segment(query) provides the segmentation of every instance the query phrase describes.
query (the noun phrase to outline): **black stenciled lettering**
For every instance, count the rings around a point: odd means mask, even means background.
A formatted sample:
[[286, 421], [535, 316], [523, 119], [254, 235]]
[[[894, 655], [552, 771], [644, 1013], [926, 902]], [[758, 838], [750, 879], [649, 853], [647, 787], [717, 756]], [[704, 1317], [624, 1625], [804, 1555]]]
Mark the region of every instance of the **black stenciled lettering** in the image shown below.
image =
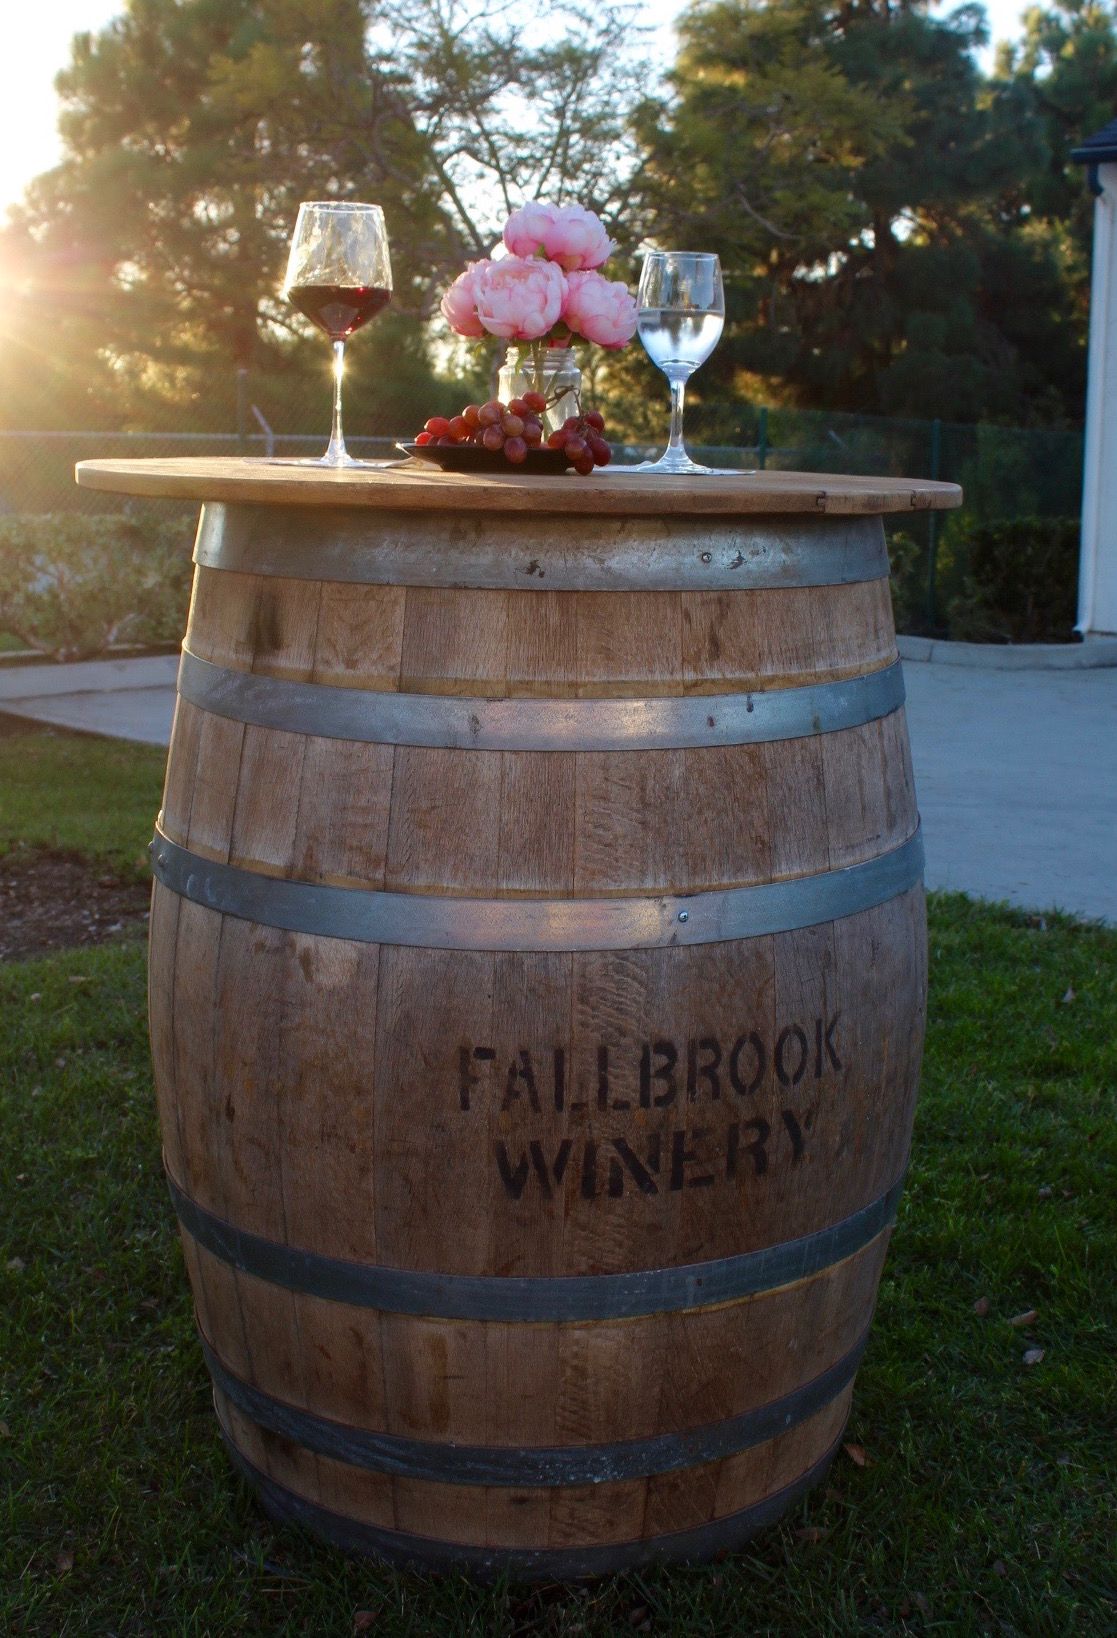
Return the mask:
[[830, 1065], [839, 1072], [844, 1068], [838, 1056], [833, 1041], [833, 1034], [840, 1016], [840, 1011], [827, 1020], [815, 1019], [815, 1079], [821, 1078], [825, 1065], [825, 1059], [829, 1059]]
[[518, 1054], [519, 1064], [514, 1059], [509, 1066], [501, 1109], [505, 1111], [526, 1094], [533, 1112], [540, 1113], [540, 1101], [530, 1051], [526, 1049], [520, 1049]]
[[651, 1195], [658, 1194], [658, 1186], [651, 1174], [660, 1170], [661, 1156], [661, 1142], [657, 1133], [649, 1142], [647, 1166], [641, 1161], [624, 1138], [615, 1136], [611, 1141], [620, 1159], [610, 1159], [608, 1193], [615, 1197], [623, 1193], [625, 1168], [631, 1176], [642, 1194]]
[[802, 1130], [794, 1112], [786, 1108], [781, 1110], [781, 1118], [786, 1129], [792, 1145], [792, 1159], [793, 1163], [801, 1161], [804, 1151], [804, 1143]]
[[607, 1045], [599, 1044], [597, 1055], [598, 1078], [597, 1089], [597, 1107], [599, 1111], [604, 1111], [608, 1108], [609, 1094], [609, 1054]]
[[[674, 1043], [669, 1040], [658, 1040], [644, 1045], [641, 1056], [640, 1073], [640, 1107], [666, 1107], [675, 1101], [678, 1090], [674, 1074], [678, 1059], [678, 1053]], [[662, 1082], [666, 1089], [660, 1094], [652, 1095], [652, 1081]], [[663, 1063], [653, 1068], [652, 1060], [653, 1054], [664, 1059]]]
[[[802, 1078], [806, 1068], [809, 1052], [806, 1035], [799, 1025], [793, 1024], [783, 1029], [777, 1040], [774, 1059], [777, 1078], [782, 1086], [797, 1085]], [[793, 1040], [798, 1044], [798, 1060], [793, 1070], [787, 1068], [784, 1055], [787, 1043]]]
[[768, 1169], [767, 1143], [771, 1129], [769, 1123], [760, 1117], [743, 1123], [743, 1130], [757, 1133], [753, 1141], [744, 1145], [745, 1153], [752, 1155], [755, 1175], [763, 1175]]
[[725, 1150], [726, 1156], [726, 1180], [734, 1180], [737, 1174], [739, 1148], [740, 1144], [740, 1127], [738, 1122], [732, 1122], [727, 1129]]
[[573, 1145], [573, 1139], [565, 1138], [560, 1143], [553, 1162], [548, 1166], [541, 1142], [534, 1140], [528, 1145], [532, 1164], [539, 1179], [544, 1198], [549, 1199], [553, 1196], [552, 1175], [555, 1187], [561, 1183]]
[[701, 1187], [712, 1184], [714, 1180], [713, 1174], [685, 1177], [685, 1167], [689, 1164], [698, 1163], [701, 1158], [696, 1149], [687, 1147], [688, 1139], [697, 1145], [709, 1135], [708, 1129], [696, 1128], [689, 1132], [685, 1129], [678, 1129], [672, 1135], [672, 1145], [670, 1187], [672, 1191], [681, 1190], [684, 1186]]
[[494, 1049], [486, 1046], [471, 1048], [467, 1042], [459, 1046], [459, 1096], [460, 1108], [467, 1112], [471, 1106], [471, 1088], [481, 1082], [481, 1077], [472, 1067], [473, 1061], [486, 1062], [494, 1060], [496, 1055]]
[[544, 1198], [553, 1198], [554, 1188], [561, 1184], [573, 1147], [573, 1139], [565, 1138], [560, 1143], [553, 1159], [550, 1163], [539, 1140], [530, 1141], [526, 1155], [521, 1154], [513, 1167], [506, 1144], [502, 1141], [496, 1141], [495, 1150], [498, 1169], [507, 1195], [516, 1201], [522, 1197], [530, 1171], [535, 1170]]
[[[729, 1061], [729, 1077], [734, 1090], [739, 1096], [749, 1096], [755, 1093], [763, 1080], [767, 1065], [766, 1051], [763, 1042], [755, 1031], [745, 1035], [741, 1035], [734, 1044]], [[741, 1056], [747, 1047], [755, 1057], [755, 1071], [751, 1079], [746, 1083], [742, 1077]]]
[[[706, 1080], [711, 1098], [715, 1100], [720, 1099], [720, 1081], [717, 1072], [722, 1060], [721, 1046], [715, 1037], [706, 1037], [687, 1041], [687, 1092], [689, 1101], [696, 1101], [698, 1094], [698, 1082], [700, 1078]], [[710, 1054], [706, 1062], [699, 1062], [699, 1052]]]
[[565, 1105], [565, 1050], [561, 1047], [555, 1047], [553, 1051], [553, 1073], [554, 1105], [556, 1112], [563, 1112]]
[[581, 1181], [581, 1194], [584, 1199], [592, 1200], [596, 1197], [597, 1189], [597, 1170], [596, 1166], [597, 1148], [596, 1142], [592, 1140], [587, 1140], [584, 1146]]
[[528, 1156], [522, 1154], [514, 1170], [511, 1165], [506, 1145], [503, 1141], [497, 1141], [495, 1147], [496, 1159], [501, 1178], [506, 1194], [514, 1200], [520, 1200], [529, 1173], [530, 1165]]

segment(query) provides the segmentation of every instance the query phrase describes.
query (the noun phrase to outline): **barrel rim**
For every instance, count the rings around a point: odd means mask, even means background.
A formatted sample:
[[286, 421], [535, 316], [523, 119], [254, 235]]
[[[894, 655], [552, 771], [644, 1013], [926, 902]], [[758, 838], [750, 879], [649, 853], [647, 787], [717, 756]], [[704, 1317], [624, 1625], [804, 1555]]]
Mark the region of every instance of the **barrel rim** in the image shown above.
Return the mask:
[[168, 1189], [182, 1229], [203, 1249], [240, 1272], [277, 1286], [325, 1300], [414, 1316], [523, 1323], [553, 1323], [629, 1319], [717, 1306], [776, 1290], [817, 1274], [863, 1249], [894, 1223], [907, 1166], [885, 1192], [846, 1217], [806, 1235], [758, 1249], [703, 1262], [613, 1273], [542, 1276], [467, 1275], [358, 1262], [285, 1245], [216, 1216], [187, 1194], [167, 1170]]

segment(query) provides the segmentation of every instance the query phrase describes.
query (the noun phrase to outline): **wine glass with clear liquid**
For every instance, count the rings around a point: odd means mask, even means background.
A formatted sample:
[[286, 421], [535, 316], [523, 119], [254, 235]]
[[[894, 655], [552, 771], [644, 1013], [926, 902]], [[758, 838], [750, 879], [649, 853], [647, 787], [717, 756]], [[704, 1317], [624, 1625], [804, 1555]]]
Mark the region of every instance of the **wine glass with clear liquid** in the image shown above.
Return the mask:
[[704, 362], [719, 341], [724, 323], [724, 297], [720, 264], [716, 254], [663, 251], [645, 255], [637, 297], [639, 338], [652, 361], [668, 378], [671, 394], [671, 421], [668, 448], [657, 461], [642, 463], [637, 470], [667, 473], [726, 475], [722, 469], [713, 469], [692, 461], [683, 443], [684, 388], [689, 377]]
[[283, 292], [292, 305], [330, 337], [334, 355], [333, 421], [329, 445], [323, 456], [306, 463], [331, 468], [344, 468], [362, 465], [346, 453], [342, 425], [342, 384], [346, 340], [388, 304], [393, 290], [387, 231], [381, 207], [371, 204], [328, 201], [301, 203], [292, 239]]

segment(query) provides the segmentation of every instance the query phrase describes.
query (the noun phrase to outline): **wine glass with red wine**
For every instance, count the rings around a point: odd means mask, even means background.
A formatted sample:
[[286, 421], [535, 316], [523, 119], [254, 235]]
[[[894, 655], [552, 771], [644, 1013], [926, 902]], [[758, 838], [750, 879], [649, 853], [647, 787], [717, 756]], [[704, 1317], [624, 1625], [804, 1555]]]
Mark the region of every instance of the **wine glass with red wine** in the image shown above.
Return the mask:
[[333, 420], [330, 441], [324, 456], [312, 463], [333, 469], [361, 465], [348, 455], [343, 441], [341, 395], [346, 340], [387, 304], [393, 291], [387, 232], [383, 212], [377, 205], [328, 201], [301, 203], [293, 235], [283, 292], [292, 305], [330, 336], [334, 354]]

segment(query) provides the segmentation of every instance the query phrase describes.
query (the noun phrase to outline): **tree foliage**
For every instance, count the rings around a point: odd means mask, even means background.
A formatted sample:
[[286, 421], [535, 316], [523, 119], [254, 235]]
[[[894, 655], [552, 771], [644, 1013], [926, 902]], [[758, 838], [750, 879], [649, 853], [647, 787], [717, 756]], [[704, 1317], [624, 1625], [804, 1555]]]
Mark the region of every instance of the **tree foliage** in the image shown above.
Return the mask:
[[[821, 0], [710, 0], [686, 12], [670, 100], [645, 106], [640, 118], [649, 156], [645, 197], [657, 237], [719, 246], [732, 290], [727, 342], [711, 364], [706, 391], [747, 389], [808, 404], [897, 415], [1040, 421], [1081, 414], [1084, 306], [1067, 284], [1084, 209], [1066, 169], [1070, 143], [1086, 134], [1100, 105], [1095, 90], [1115, 36], [1113, 16], [1092, 5], [1082, 47], [1091, 65], [1090, 93], [1068, 74], [1063, 129], [1036, 113], [1050, 99], [1059, 107], [1060, 76], [1031, 43], [990, 82], [983, 80], [974, 56], [986, 38], [982, 8], [967, 4], [938, 19], [918, 0], [853, 0], [836, 6]], [[1066, 29], [1053, 13], [1031, 13], [1028, 39], [1052, 55], [1062, 51]]]
[[[504, 205], [540, 188], [560, 192], [589, 174], [598, 204], [619, 208], [626, 136], [621, 14], [606, 7], [536, 41], [521, 36], [513, 12], [478, 13], [452, 0], [211, 0], [127, 0], [123, 15], [98, 34], [76, 36], [71, 64], [59, 77], [65, 158], [35, 183], [0, 252], [22, 296], [7, 327], [13, 339], [30, 334], [33, 312], [52, 311], [52, 360], [36, 358], [41, 339], [8, 352], [6, 410], [15, 425], [99, 424], [189, 408], [193, 425], [230, 426], [238, 370], [252, 370], [253, 396], [290, 431], [294, 388], [322, 374], [326, 355], [278, 296], [288, 240], [300, 199], [373, 199], [384, 206], [389, 225], [396, 285], [392, 312], [376, 323], [377, 344], [354, 347], [357, 401], [398, 432], [435, 385], [427, 338], [420, 326], [464, 256], [488, 250]], [[312, 395], [314, 424], [321, 424], [321, 403]]]
[[629, 120], [647, 76], [638, 51], [642, 36], [637, 5], [535, 4], [517, 0], [492, 5], [480, 0], [400, 0], [373, 38], [393, 31], [395, 59], [408, 82], [415, 121], [424, 138], [440, 198], [458, 236], [462, 254], [487, 256], [502, 219], [526, 199], [575, 199], [614, 224], [626, 216], [639, 157]]
[[[976, 3], [933, 14], [927, 0], [699, 0], [682, 16], [679, 57], [661, 93], [649, 96], [635, 4], [512, 0], [121, 0], [123, 14], [100, 33], [79, 35], [59, 84], [65, 154], [0, 234], [0, 264], [9, 293], [0, 358], [0, 415], [9, 426], [232, 425], [238, 371], [250, 371], [251, 395], [278, 428], [315, 430], [323, 424], [326, 358], [321, 343], [278, 297], [289, 233], [301, 198], [378, 199], [388, 215], [397, 288], [392, 307], [352, 351], [350, 399], [362, 430], [405, 431], [419, 407], [446, 408], [458, 390], [438, 382], [429, 318], [463, 259], [488, 253], [504, 212], [528, 197], [576, 198], [601, 212], [622, 245], [654, 239], [719, 249], [729, 278], [727, 336], [695, 383], [705, 394], [906, 416], [1041, 423], [1081, 417], [1092, 204], [1068, 151], [1117, 109], [1117, 12], [1103, 0], [1056, 0], [1027, 12], [1022, 42], [1001, 52], [991, 77], [977, 67], [986, 24]], [[653, 379], [634, 349], [601, 367], [605, 389], [641, 398]]]

